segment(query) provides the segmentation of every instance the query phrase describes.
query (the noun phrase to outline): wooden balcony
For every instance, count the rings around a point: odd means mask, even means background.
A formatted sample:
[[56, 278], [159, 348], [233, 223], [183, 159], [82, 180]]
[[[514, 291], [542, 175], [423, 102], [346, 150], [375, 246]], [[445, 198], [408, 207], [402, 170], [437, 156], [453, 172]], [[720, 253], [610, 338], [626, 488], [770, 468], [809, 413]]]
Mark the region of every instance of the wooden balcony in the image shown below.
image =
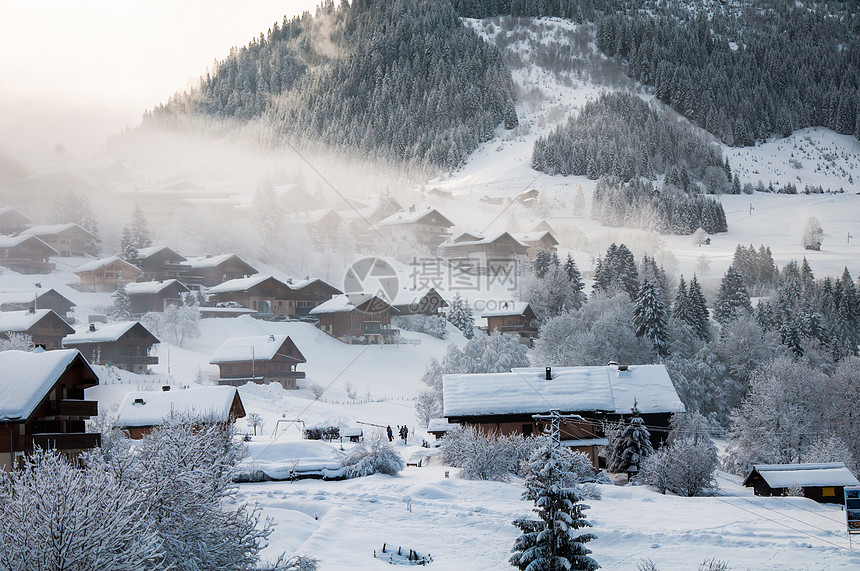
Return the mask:
[[48, 401], [45, 403], [44, 416], [46, 420], [61, 418], [76, 419], [84, 419], [98, 415], [98, 401], [92, 401], [73, 399], [66, 399], [58, 401]]
[[101, 433], [41, 433], [32, 435], [18, 436], [17, 449], [21, 451], [29, 451], [37, 447], [45, 449], [61, 450], [76, 450], [94, 448], [99, 447], [101, 443]]
[[132, 355], [117, 355], [113, 359], [109, 360], [115, 364], [144, 365], [154, 365], [158, 364], [158, 356]]

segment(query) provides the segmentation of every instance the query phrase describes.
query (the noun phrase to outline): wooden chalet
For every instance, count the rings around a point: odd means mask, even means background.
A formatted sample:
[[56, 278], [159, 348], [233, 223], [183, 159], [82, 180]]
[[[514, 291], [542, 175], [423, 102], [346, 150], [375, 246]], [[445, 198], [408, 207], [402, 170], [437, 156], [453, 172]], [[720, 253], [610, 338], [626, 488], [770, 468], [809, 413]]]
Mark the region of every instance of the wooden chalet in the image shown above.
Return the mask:
[[45, 290], [30, 290], [4, 291], [0, 292], [0, 312], [43, 309], [50, 309], [54, 311], [68, 322], [72, 323], [74, 319], [73, 313], [74, 303], [52, 288]]
[[330, 300], [335, 296], [343, 293], [342, 291], [320, 279], [307, 277], [302, 280], [287, 279], [285, 283], [290, 288], [291, 292], [289, 299], [291, 303], [289, 307], [296, 310], [289, 315], [300, 317], [307, 316], [312, 309]]
[[312, 309], [308, 314], [319, 320], [318, 326], [326, 333], [346, 343], [355, 344], [380, 344], [397, 342], [395, 338], [398, 331], [390, 328], [392, 314], [398, 314], [397, 310], [386, 301], [374, 295], [366, 294], [341, 294]]
[[175, 279], [181, 279], [188, 268], [183, 264], [188, 260], [170, 248], [162, 245], [138, 249], [138, 264], [141, 272], [138, 278], [141, 282]]
[[17, 466], [21, 458], [36, 447], [57, 450], [74, 459], [81, 451], [101, 446], [101, 434], [86, 431], [85, 420], [98, 414], [98, 402], [85, 400], [85, 389], [98, 385], [99, 378], [77, 350], [40, 351], [29, 352], [12, 350], [0, 352], [0, 424], [0, 469], [8, 471]]
[[57, 251], [61, 257], [75, 257], [98, 256], [100, 239], [94, 234], [75, 223], [67, 223], [65, 224], [42, 225], [29, 227], [21, 233], [38, 237]]
[[304, 228], [308, 234], [315, 242], [325, 244], [332, 244], [336, 243], [339, 231], [345, 226], [346, 222], [337, 211], [330, 209], [320, 209], [318, 210], [298, 212], [287, 216], [288, 223], [298, 225]]
[[486, 236], [476, 233], [464, 233], [456, 237], [453, 241], [442, 244], [439, 248], [440, 255], [463, 271], [474, 273], [483, 273], [492, 274], [509, 273], [515, 271], [517, 263], [527, 255], [529, 247], [506, 232]]
[[527, 302], [515, 301], [501, 301], [496, 308], [486, 310], [480, 315], [487, 320], [487, 332], [497, 331], [505, 333], [518, 335], [521, 343], [531, 346], [533, 340], [538, 334], [537, 316]]
[[450, 306], [447, 302], [436, 289], [432, 288], [413, 290], [399, 290], [391, 304], [398, 310], [398, 315], [413, 315], [420, 314], [430, 316], [441, 315], [446, 307]]
[[477, 428], [490, 433], [527, 436], [543, 434], [548, 429], [547, 421], [533, 418], [537, 414], [543, 415], [553, 410], [577, 416], [562, 427], [561, 437], [563, 444], [588, 455], [595, 467], [599, 466], [599, 447], [607, 444], [602, 428], [602, 420], [618, 420], [629, 414], [637, 400], [640, 415], [648, 426], [667, 430], [651, 430], [653, 445], [657, 445], [666, 435], [672, 413], [685, 410], [664, 365], [637, 365], [629, 366], [534, 368], [522, 368], [503, 373], [443, 375], [444, 415], [448, 422]]
[[117, 256], [93, 260], [78, 267], [74, 273], [80, 278], [80, 290], [90, 292], [112, 292], [116, 290], [120, 281], [127, 285], [135, 281], [140, 272], [139, 268]]
[[860, 482], [842, 462], [828, 463], [763, 464], [755, 464], [745, 479], [742, 485], [753, 488], [756, 496], [784, 496], [793, 488], [802, 488], [803, 496], [821, 503], [832, 503], [845, 505], [844, 486], [860, 486]]
[[404, 242], [412, 242], [425, 247], [434, 253], [438, 246], [450, 238], [450, 229], [454, 224], [437, 210], [432, 208], [418, 209], [413, 208], [406, 212], [398, 212], [378, 222], [376, 227], [380, 234], [388, 240], [390, 246]]
[[292, 297], [292, 291], [286, 283], [270, 275], [262, 274], [257, 274], [249, 277], [228, 280], [209, 289], [208, 294], [214, 297], [216, 304], [225, 304], [232, 303], [237, 304], [261, 314], [278, 314], [287, 316], [295, 314], [295, 303]]
[[50, 257], [59, 255], [55, 249], [36, 236], [28, 235], [21, 235], [17, 236], [0, 236], [0, 265], [10, 270], [23, 274], [47, 274], [54, 270], [55, 264], [50, 261]]
[[209, 362], [219, 366], [220, 372], [219, 383], [224, 385], [239, 386], [249, 382], [260, 384], [276, 382], [286, 389], [297, 389], [296, 380], [305, 378], [305, 372], [296, 370], [297, 365], [307, 361], [290, 337], [286, 335], [269, 335], [265, 336], [237, 337], [225, 340]]
[[557, 233], [553, 227], [545, 220], [541, 220], [530, 232], [548, 232], [554, 235], [557, 235]]
[[188, 259], [181, 264], [187, 268], [183, 276], [184, 283], [189, 286], [199, 286], [212, 287], [230, 280], [239, 279], [259, 273], [254, 267], [235, 254], [222, 254], [224, 255], [186, 258]]
[[33, 221], [28, 217], [16, 209], [11, 207], [2, 207], [0, 210], [0, 234], [5, 235], [15, 235], [21, 233], [29, 227], [33, 225]]
[[132, 314], [141, 315], [150, 312], [164, 312], [169, 305], [178, 305], [183, 294], [191, 291], [177, 279], [169, 279], [161, 281], [137, 282], [126, 284], [126, 290], [129, 297]]
[[65, 347], [78, 349], [92, 365], [110, 365], [133, 373], [144, 374], [149, 371], [149, 366], [158, 364], [158, 357], [151, 355], [152, 347], [160, 341], [138, 321], [106, 324], [90, 323], [87, 329], [67, 337], [62, 341]]
[[530, 258], [534, 258], [540, 250], [546, 251], [552, 253], [557, 253], [557, 247], [559, 243], [553, 235], [547, 231], [541, 232], [533, 232], [513, 234], [514, 238], [527, 245], [528, 250], [526, 255]]
[[246, 417], [245, 410], [237, 389], [229, 386], [203, 387], [178, 390], [165, 385], [166, 391], [135, 391], [126, 393], [119, 407], [116, 425], [123, 430], [133, 439], [141, 439], [169, 419], [176, 418], [187, 419], [200, 425], [217, 423], [222, 424], [233, 423], [236, 419]]
[[36, 346], [40, 346], [47, 350], [59, 349], [63, 347], [63, 341], [66, 336], [74, 333], [74, 329], [59, 315], [51, 309], [37, 309], [29, 310], [0, 312], [0, 337], [8, 339], [10, 333], [21, 333], [29, 335]]

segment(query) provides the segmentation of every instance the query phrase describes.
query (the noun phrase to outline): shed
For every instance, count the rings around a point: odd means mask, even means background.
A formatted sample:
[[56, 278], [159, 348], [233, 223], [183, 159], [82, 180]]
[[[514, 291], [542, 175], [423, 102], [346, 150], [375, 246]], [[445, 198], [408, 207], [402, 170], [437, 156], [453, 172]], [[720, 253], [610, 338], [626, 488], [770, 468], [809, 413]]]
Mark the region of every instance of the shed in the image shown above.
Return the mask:
[[342, 438], [347, 438], [351, 442], [360, 442], [363, 435], [363, 430], [359, 427], [349, 427], [341, 430], [340, 432]]
[[801, 488], [804, 496], [821, 503], [829, 503], [844, 504], [844, 486], [859, 486], [860, 482], [842, 462], [827, 463], [762, 464], [755, 464], [745, 479], [743, 485], [754, 489], [755, 496], [782, 496], [791, 488]]

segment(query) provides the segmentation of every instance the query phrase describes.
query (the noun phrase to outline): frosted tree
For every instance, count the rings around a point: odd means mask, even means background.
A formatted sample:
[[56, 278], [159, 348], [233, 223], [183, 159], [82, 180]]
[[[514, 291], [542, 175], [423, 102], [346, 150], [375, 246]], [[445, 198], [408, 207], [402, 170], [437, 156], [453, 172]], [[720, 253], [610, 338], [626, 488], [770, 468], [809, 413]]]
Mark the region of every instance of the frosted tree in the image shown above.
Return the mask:
[[573, 209], [573, 214], [579, 216], [583, 216], [586, 214], [585, 205], [585, 199], [583, 190], [581, 185], [578, 185], [576, 190], [574, 194]]
[[561, 314], [568, 310], [577, 309], [581, 306], [581, 299], [563, 268], [551, 264], [542, 277], [532, 276], [524, 276], [520, 281], [520, 295], [522, 300], [528, 302], [540, 321], [544, 321], [550, 318]]
[[543, 278], [552, 266], [553, 264], [552, 252], [542, 249], [537, 252], [533, 261], [532, 262], [532, 271], [537, 278]]
[[530, 458], [523, 499], [534, 502], [535, 506], [533, 510], [537, 518], [519, 518], [512, 523], [523, 532], [514, 543], [513, 554], [509, 560], [512, 566], [524, 571], [597, 570], [600, 566], [590, 555], [591, 551], [584, 544], [597, 538], [593, 533], [580, 533], [581, 529], [592, 526], [585, 518], [584, 511], [590, 507], [582, 503], [582, 495], [576, 488], [565, 486], [567, 475], [572, 469], [572, 460], [568, 452], [552, 445], [550, 439], [544, 439], [544, 445], [537, 449]]
[[718, 486], [714, 475], [719, 463], [716, 448], [708, 437], [698, 439], [688, 438], [677, 438], [644, 460], [637, 481], [654, 487], [663, 494], [668, 491], [681, 496], [691, 497], [712, 493]]
[[2, 338], [0, 338], [0, 351], [16, 350], [25, 351], [31, 351], [35, 348], [31, 335], [21, 332], [6, 332]]
[[669, 353], [667, 322], [667, 317], [659, 291], [649, 280], [645, 280], [640, 288], [639, 293], [633, 311], [633, 321], [637, 337], [647, 339], [653, 346], [659, 357], [666, 357]]
[[639, 286], [639, 277], [635, 262], [635, 258], [625, 244], [617, 245], [613, 243], [607, 250], [605, 257], [597, 260], [595, 270], [594, 292], [608, 293], [615, 289], [619, 289], [626, 292], [632, 300], [637, 297]]
[[401, 456], [389, 442], [382, 430], [378, 430], [373, 432], [349, 452], [343, 461], [343, 465], [346, 469], [346, 475], [350, 478], [362, 477], [378, 473], [389, 475], [395, 475], [405, 468], [405, 463]]
[[263, 416], [256, 412], [252, 412], [247, 414], [246, 419], [245, 419], [247, 423], [253, 430], [256, 437], [258, 427], [261, 431], [264, 425]]
[[259, 235], [262, 242], [261, 260], [271, 263], [279, 248], [279, 239], [282, 234], [285, 213], [285, 209], [278, 197], [271, 182], [267, 179], [260, 182], [254, 191], [251, 207], [251, 216], [253, 224]]
[[686, 282], [682, 275], [679, 279], [679, 283], [672, 310], [672, 316], [683, 321], [692, 326], [696, 323], [694, 322], [692, 306], [688, 295]]
[[139, 254], [137, 246], [135, 244], [131, 229], [128, 227], [124, 227], [122, 233], [120, 244], [120, 257], [127, 262], [136, 266], [139, 264]]
[[164, 551], [157, 533], [157, 522], [149, 516], [149, 508], [141, 491], [128, 485], [100, 462], [90, 462], [83, 468], [71, 465], [59, 452], [37, 449], [24, 458], [24, 468], [0, 475], [0, 569], [11, 571], [25, 571], [37, 569], [71, 570], [84, 569], [125, 569], [131, 571], [165, 568]]
[[631, 473], [637, 473], [643, 461], [654, 451], [650, 441], [650, 433], [639, 414], [635, 400], [632, 410], [632, 417], [621, 434], [617, 438], [611, 453], [608, 470], [614, 473], [626, 472]]
[[586, 297], [584, 293], [584, 284], [582, 279], [582, 275], [571, 255], [568, 254], [563, 267], [564, 271], [570, 282], [574, 292], [574, 305], [569, 308], [572, 309], [579, 309], [586, 300]]
[[468, 301], [463, 299], [458, 292], [452, 301], [450, 310], [448, 312], [448, 321], [455, 327], [460, 330], [467, 339], [472, 339], [474, 336], [473, 326], [474, 328], [474, 320], [471, 308]]
[[149, 248], [152, 244], [151, 234], [146, 219], [140, 206], [136, 203], [132, 216], [130, 227], [130, 233], [134, 246], [138, 249]]
[[711, 330], [709, 318], [709, 311], [707, 306], [707, 302], [703, 294], [696, 275], [694, 274], [689, 287], [689, 298], [691, 314], [691, 320], [690, 324], [701, 339], [708, 341], [711, 337]]
[[810, 217], [805, 226], [802, 237], [802, 245], [804, 249], [817, 251], [821, 249], [823, 231], [817, 217]]
[[96, 236], [99, 235], [98, 228], [88, 199], [83, 195], [74, 191], [69, 191], [65, 193], [57, 195], [54, 205], [54, 209], [51, 216], [51, 223], [76, 223]]
[[125, 285], [121, 277], [120, 278], [115, 291], [112, 295], [114, 302], [112, 313], [113, 318], [119, 321], [132, 319], [131, 304], [130, 298]]
[[742, 277], [733, 266], [730, 266], [721, 282], [714, 304], [714, 318], [723, 325], [735, 320], [743, 313], [752, 314], [753, 311], [749, 295], [743, 283]]

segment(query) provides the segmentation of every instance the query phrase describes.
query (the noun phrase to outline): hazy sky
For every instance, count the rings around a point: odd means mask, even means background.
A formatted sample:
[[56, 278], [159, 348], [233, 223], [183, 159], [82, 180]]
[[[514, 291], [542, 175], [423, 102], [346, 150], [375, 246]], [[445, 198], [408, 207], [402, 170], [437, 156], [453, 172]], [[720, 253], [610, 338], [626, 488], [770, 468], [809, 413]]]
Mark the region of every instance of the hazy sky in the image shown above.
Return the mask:
[[312, 10], [319, 0], [253, 0], [249, 2], [209, 0], [0, 0], [0, 150], [19, 156], [46, 153], [59, 142], [81, 158], [94, 154], [109, 135], [138, 124], [143, 111], [165, 100], [176, 91], [189, 87], [216, 59], [224, 59], [232, 45], [243, 45], [286, 15]]

